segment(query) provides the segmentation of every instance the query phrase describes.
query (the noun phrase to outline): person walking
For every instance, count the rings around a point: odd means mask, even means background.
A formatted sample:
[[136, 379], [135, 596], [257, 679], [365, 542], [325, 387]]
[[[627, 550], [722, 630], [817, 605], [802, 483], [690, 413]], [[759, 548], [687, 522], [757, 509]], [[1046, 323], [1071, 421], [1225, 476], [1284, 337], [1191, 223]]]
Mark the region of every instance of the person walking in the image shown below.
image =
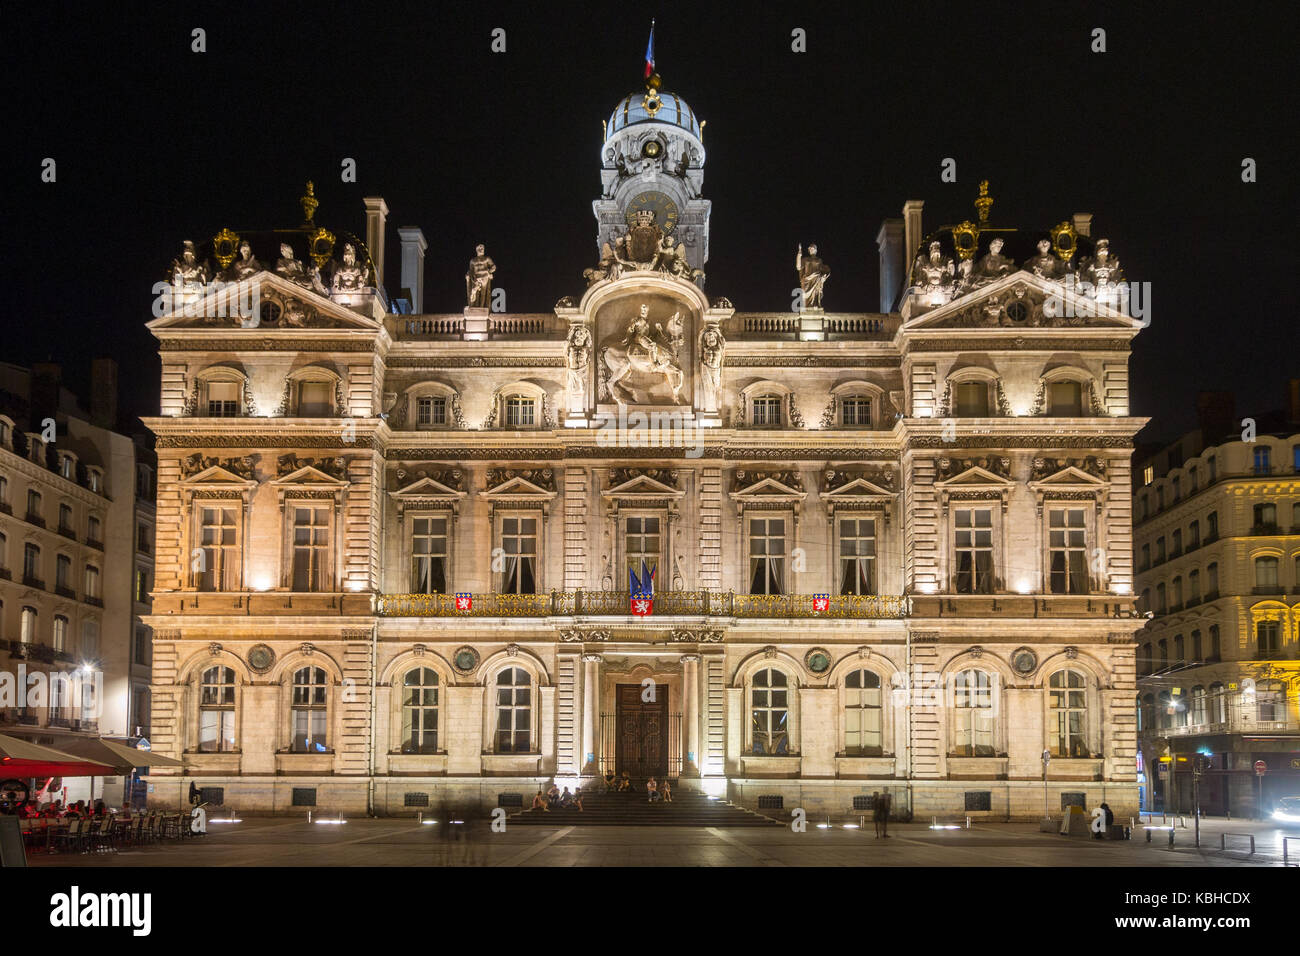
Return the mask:
[[880, 799], [881, 808], [880, 827], [881, 835], [884, 839], [889, 837], [887, 830], [892, 801], [889, 792], [885, 790]]
[[881, 820], [882, 804], [879, 792], [877, 791], [872, 794], [872, 814], [876, 838], [880, 838], [882, 834]]

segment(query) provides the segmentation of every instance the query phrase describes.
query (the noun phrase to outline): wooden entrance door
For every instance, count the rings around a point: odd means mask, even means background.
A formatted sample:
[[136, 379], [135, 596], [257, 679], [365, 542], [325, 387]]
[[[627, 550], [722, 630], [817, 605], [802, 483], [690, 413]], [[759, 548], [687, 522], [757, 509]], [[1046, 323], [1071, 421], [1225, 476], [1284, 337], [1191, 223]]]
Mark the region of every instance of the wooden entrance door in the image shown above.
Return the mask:
[[669, 740], [667, 686], [661, 684], [656, 687], [656, 699], [652, 701], [642, 700], [644, 688], [639, 684], [617, 684], [616, 735], [616, 772], [620, 774], [625, 770], [634, 778], [645, 778], [652, 776], [662, 779], [667, 775], [669, 759]]

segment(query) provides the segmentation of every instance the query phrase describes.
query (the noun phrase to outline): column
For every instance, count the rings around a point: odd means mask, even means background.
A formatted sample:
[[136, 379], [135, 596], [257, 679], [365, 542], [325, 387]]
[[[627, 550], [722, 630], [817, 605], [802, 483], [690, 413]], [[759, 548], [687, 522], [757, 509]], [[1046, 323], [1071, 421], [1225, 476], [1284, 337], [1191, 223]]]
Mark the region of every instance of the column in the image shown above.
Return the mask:
[[682, 775], [687, 776], [699, 776], [700, 755], [699, 750], [699, 693], [698, 664], [700, 659], [698, 655], [689, 654], [681, 656], [680, 661], [683, 667], [683, 715], [684, 729]]
[[584, 654], [582, 658], [584, 664], [583, 685], [582, 736], [582, 774], [587, 775], [595, 775], [599, 772], [597, 757], [599, 709], [599, 668], [602, 658], [600, 654]]

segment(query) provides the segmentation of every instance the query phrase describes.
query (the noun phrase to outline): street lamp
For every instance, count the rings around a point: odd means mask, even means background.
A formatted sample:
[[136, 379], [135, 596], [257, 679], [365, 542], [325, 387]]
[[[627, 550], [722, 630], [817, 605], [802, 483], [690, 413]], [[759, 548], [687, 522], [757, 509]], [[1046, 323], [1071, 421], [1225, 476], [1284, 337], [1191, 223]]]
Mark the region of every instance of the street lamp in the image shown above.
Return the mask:
[[1051, 757], [1049, 750], [1045, 748], [1042, 752], [1044, 795], [1045, 819], [1050, 820], [1050, 806], [1048, 798], [1048, 790], [1047, 775]]

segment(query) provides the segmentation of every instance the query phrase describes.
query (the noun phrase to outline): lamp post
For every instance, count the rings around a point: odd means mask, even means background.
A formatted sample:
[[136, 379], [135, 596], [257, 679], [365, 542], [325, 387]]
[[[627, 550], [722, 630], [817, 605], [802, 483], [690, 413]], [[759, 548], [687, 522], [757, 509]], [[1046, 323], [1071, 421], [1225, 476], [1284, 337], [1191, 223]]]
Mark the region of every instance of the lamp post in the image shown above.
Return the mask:
[[1050, 820], [1050, 806], [1048, 798], [1048, 788], [1047, 777], [1051, 756], [1049, 750], [1045, 748], [1042, 752], [1044, 795], [1045, 819]]

